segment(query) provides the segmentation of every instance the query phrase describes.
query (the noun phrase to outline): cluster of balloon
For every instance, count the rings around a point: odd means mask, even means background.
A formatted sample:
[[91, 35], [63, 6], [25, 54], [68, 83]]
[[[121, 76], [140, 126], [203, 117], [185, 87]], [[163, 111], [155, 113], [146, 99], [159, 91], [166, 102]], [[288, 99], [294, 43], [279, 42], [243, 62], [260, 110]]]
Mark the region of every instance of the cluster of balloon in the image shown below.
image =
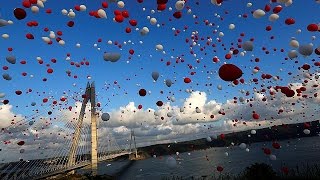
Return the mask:
[[101, 119], [104, 121], [109, 121], [110, 119], [110, 114], [108, 113], [104, 113], [101, 115]]

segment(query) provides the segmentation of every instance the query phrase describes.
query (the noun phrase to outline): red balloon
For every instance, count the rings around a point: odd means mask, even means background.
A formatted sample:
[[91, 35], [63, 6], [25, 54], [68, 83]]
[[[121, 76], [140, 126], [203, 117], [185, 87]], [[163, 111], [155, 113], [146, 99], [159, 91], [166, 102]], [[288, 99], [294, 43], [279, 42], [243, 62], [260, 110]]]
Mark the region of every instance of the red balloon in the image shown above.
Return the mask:
[[26, 38], [29, 39], [34, 39], [34, 37], [31, 33], [27, 33], [29, 34], [26, 34]]
[[130, 49], [129, 52], [132, 56], [134, 54], [134, 50], [132, 49]]
[[162, 11], [166, 9], [166, 4], [158, 4], [157, 9], [157, 10]]
[[108, 3], [106, 2], [102, 2], [102, 7], [104, 8], [108, 8]]
[[173, 14], [173, 15], [176, 19], [180, 19], [182, 17], [182, 13], [178, 11]]
[[279, 5], [277, 6], [273, 9], [273, 13], [277, 13], [276, 14], [280, 12], [282, 10], [282, 6]]
[[22, 19], [26, 18], [27, 15], [25, 10], [21, 8], [15, 8], [14, 11], [14, 15], [18, 20], [22, 20]]
[[252, 115], [253, 119], [257, 119], [256, 120], [260, 118], [260, 115], [256, 113], [252, 113], [254, 114]]
[[273, 142], [272, 144], [273, 148], [278, 149], [280, 149], [280, 144], [276, 142]]
[[185, 78], [184, 79], [185, 84], [186, 83], [190, 83], [191, 81], [191, 79], [187, 77]]
[[126, 33], [131, 33], [131, 29], [132, 28], [128, 27], [125, 29]]
[[18, 95], [21, 95], [22, 93], [22, 91], [18, 90], [14, 92]]
[[142, 109], [142, 105], [140, 105], [142, 104], [138, 105], [138, 109]]
[[307, 30], [313, 32], [318, 31], [319, 28], [317, 24], [310, 24], [307, 26]]
[[23, 141], [19, 141], [17, 144], [20, 146], [24, 145], [26, 143]]
[[116, 15], [115, 17], [115, 21], [119, 23], [123, 22], [124, 21], [124, 17], [121, 15]]
[[217, 170], [218, 172], [222, 172], [223, 171], [223, 167], [219, 166], [217, 166]]
[[168, 1], [169, 0], [157, 0], [157, 4], [166, 4]]
[[133, 19], [132, 18], [129, 22], [130, 25], [132, 26], [136, 26], [137, 25], [137, 21]]
[[122, 11], [122, 15], [124, 18], [128, 18], [129, 16], [129, 12], [127, 10], [123, 10], [125, 11]]
[[115, 10], [114, 13], [115, 16], [120, 15], [122, 15], [121, 11], [119, 10]]
[[225, 64], [221, 66], [219, 70], [219, 75], [222, 80], [227, 81], [233, 81], [241, 77], [242, 75], [243, 74], [241, 69], [236, 66], [232, 64]]
[[163, 102], [161, 101], [157, 101], [156, 104], [157, 106], [161, 107], [163, 104]]
[[292, 18], [288, 18], [285, 20], [285, 24], [290, 25], [295, 24], [295, 20]]
[[29, 0], [31, 4], [37, 4], [37, 0]]
[[26, 8], [30, 8], [31, 6], [31, 4], [29, 0], [24, 0], [22, 3], [22, 5]]
[[263, 150], [266, 155], [270, 155], [271, 154], [271, 150], [267, 148], [264, 148]]
[[72, 27], [74, 26], [74, 21], [69, 21], [67, 24], [67, 26]]
[[140, 89], [139, 91], [139, 95], [142, 96], [146, 96], [147, 92], [145, 89]]
[[48, 70], [47, 68], [47, 73], [51, 74], [52, 72], [53, 74], [53, 69], [49, 68]]

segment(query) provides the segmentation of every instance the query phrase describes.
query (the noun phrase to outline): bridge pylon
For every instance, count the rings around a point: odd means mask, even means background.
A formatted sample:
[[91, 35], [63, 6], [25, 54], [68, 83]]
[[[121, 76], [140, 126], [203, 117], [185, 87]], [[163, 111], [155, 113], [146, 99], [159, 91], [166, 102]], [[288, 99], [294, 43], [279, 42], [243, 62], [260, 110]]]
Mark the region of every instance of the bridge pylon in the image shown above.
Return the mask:
[[[93, 81], [91, 84], [88, 81], [83, 101], [82, 102], [81, 110], [79, 116], [75, 131], [72, 142], [68, 157], [67, 167], [70, 167], [76, 164], [76, 159], [78, 146], [80, 138], [81, 131], [83, 123], [83, 119], [85, 114], [85, 110], [86, 106], [89, 101], [91, 102], [91, 166], [92, 174], [93, 176], [97, 175], [98, 155], [97, 156], [98, 140], [97, 129], [96, 108], [96, 104], [95, 86]], [[74, 170], [70, 172], [70, 174], [75, 174]]]

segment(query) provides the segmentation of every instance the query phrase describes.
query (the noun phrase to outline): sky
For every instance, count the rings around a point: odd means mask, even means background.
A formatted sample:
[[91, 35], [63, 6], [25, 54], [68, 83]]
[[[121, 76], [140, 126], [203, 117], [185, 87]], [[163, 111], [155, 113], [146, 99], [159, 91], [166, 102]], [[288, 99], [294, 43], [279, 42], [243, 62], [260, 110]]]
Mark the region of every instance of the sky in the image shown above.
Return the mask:
[[[79, 1], [47, 0], [42, 8], [39, 0], [39, 12], [32, 12], [32, 8], [24, 8], [21, 1], [0, 2], [0, 19], [13, 22], [0, 28], [0, 58], [1, 74], [9, 74], [13, 80], [1, 79], [0, 87], [1, 101], [9, 100], [9, 104], [0, 104], [0, 127], [5, 128], [12, 124], [16, 129], [34, 135], [34, 128], [43, 131], [42, 141], [45, 147], [46, 138], [57, 139], [54, 132], [51, 136], [46, 136], [50, 131], [42, 128], [48, 125], [48, 129], [58, 126], [62, 126], [78, 116], [83, 93], [87, 82], [95, 82], [98, 101], [102, 106], [98, 109], [99, 113], [109, 113], [111, 117], [109, 122], [99, 122], [106, 132], [112, 131], [116, 138], [129, 137], [130, 128], [135, 130], [140, 146], [177, 139], [187, 140], [196, 137], [194, 134], [204, 137], [222, 132], [261, 128], [276, 123], [292, 123], [315, 120], [318, 109], [319, 97], [315, 95], [319, 90], [319, 67], [314, 64], [319, 61], [319, 56], [313, 52], [318, 46], [318, 31], [310, 32], [307, 27], [311, 24], [318, 24], [319, 19], [314, 14], [319, 11], [319, 4], [315, 1], [294, 1], [290, 4], [272, 2], [268, 0], [254, 1], [242, 1], [228, 0], [219, 5], [209, 0], [201, 1], [183, 1], [182, 17], [177, 19], [173, 15], [177, 1], [168, 1], [165, 11], [157, 11], [157, 1], [144, 1], [140, 3], [135, 0], [115, 2], [107, 1], [108, 8], [102, 8], [103, 1]], [[224, 64], [233, 64], [241, 69], [244, 82], [236, 85], [231, 81], [224, 81], [217, 71]], [[275, 86], [287, 87], [295, 91], [303, 86], [307, 89], [300, 94], [295, 93], [293, 97], [288, 97]], [[4, 129], [1, 147], [5, 148], [4, 141], [11, 140], [17, 142], [23, 138], [19, 132], [8, 135]], [[300, 47], [312, 43], [312, 54], [305, 56], [297, 46], [290, 45], [291, 39], [296, 39]], [[115, 10], [128, 11], [130, 16], [121, 23], [113, 21]], [[104, 52], [111, 53], [119, 53], [122, 57], [116, 62], [104, 61]], [[53, 37], [51, 45], [43, 41], [43, 37], [49, 37], [50, 31], [54, 32], [56, 37], [60, 37], [65, 43], [61, 45]], [[23, 8], [27, 14], [26, 19], [18, 20], [13, 13], [15, 8]], [[39, 113], [33, 126], [21, 126], [17, 121], [28, 122], [37, 109]], [[279, 18], [273, 22], [268, 19], [276, 5], [283, 9], [278, 13]], [[237, 45], [253, 39], [253, 51], [247, 51]], [[89, 11], [95, 11], [103, 9], [108, 17], [98, 18], [89, 15]], [[255, 18], [252, 13], [259, 9], [266, 11], [262, 18]], [[232, 54], [230, 59], [225, 58], [226, 54], [230, 54], [230, 48], [238, 49], [240, 54]], [[63, 9], [76, 12], [74, 18], [62, 14]], [[11, 64], [5, 59], [9, 56], [15, 56], [17, 63]], [[157, 81], [152, 80], [151, 72], [157, 72], [161, 75]], [[288, 58], [288, 53], [293, 50], [299, 56], [294, 59]], [[86, 11], [76, 11], [76, 5], [86, 5]], [[29, 21], [36, 21], [39, 25], [35, 27], [26, 26]], [[146, 35], [141, 35], [140, 31], [144, 26], [150, 30]], [[284, 23], [287, 18], [293, 18], [295, 23], [291, 25]], [[138, 94], [140, 89], [145, 89], [148, 93], [143, 97]], [[262, 74], [270, 74], [272, 79], [261, 79]], [[137, 21], [137, 26], [133, 27], [128, 22], [133, 19]], [[305, 64], [312, 66], [307, 71], [300, 68]], [[150, 17], [158, 20], [154, 26], [150, 22]], [[29, 32], [35, 37], [31, 40], [25, 37]], [[169, 78], [173, 83], [169, 88], [165, 82]], [[161, 107], [156, 106], [156, 101], [161, 101], [165, 104]], [[184, 77], [191, 78], [191, 83], [184, 83]], [[67, 26], [68, 21], [72, 21], [76, 24], [72, 27]], [[163, 45], [163, 50], [155, 50], [158, 44]], [[272, 8], [268, 13], [265, 9], [266, 4]], [[62, 114], [64, 119], [54, 122], [51, 118], [61, 119]], [[62, 105], [52, 105], [55, 99]], [[254, 120], [252, 111], [260, 117]], [[127, 27], [131, 28], [131, 33], [124, 32]], [[50, 75], [46, 70], [50, 68], [54, 71]], [[218, 58], [220, 62], [213, 62], [214, 57]], [[191, 40], [195, 36], [199, 36], [197, 41]], [[49, 99], [47, 103], [43, 103], [44, 97]], [[89, 65], [81, 65], [82, 62], [89, 62]], [[17, 95], [15, 91], [21, 91], [22, 95]], [[29, 148], [33, 147], [33, 142], [29, 142]], [[63, 97], [67, 98], [64, 102], [59, 101]], [[255, 66], [261, 70], [254, 72]], [[184, 107], [184, 112], [180, 112], [180, 107]], [[271, 27], [270, 31], [265, 30], [267, 26]], [[227, 74], [235, 73], [231, 69]], [[20, 64], [24, 59], [27, 64]], [[138, 105], [142, 105], [142, 109], [138, 109]], [[48, 9], [53, 13], [47, 14]], [[130, 50], [135, 51], [131, 56]], [[72, 62], [81, 66], [76, 67]], [[50, 110], [53, 114], [47, 115]], [[197, 106], [201, 112], [196, 111]], [[121, 44], [121, 49], [116, 43]], [[14, 148], [16, 143], [11, 143]]]

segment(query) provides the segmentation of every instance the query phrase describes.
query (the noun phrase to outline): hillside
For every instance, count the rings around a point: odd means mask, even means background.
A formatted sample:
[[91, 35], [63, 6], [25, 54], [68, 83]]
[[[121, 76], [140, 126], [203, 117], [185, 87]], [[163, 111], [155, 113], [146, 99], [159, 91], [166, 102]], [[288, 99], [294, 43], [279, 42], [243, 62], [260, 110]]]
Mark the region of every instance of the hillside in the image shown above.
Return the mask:
[[[145, 147], [139, 148], [139, 152], [143, 152], [148, 154], [151, 156], [156, 155], [158, 156], [174, 154], [177, 152], [185, 152], [203, 149], [206, 149], [212, 147], [220, 147], [229, 146], [232, 142], [236, 144], [244, 143], [248, 144], [257, 142], [272, 141], [277, 141], [305, 137], [317, 136], [320, 131], [319, 128], [319, 120], [306, 123], [288, 124], [284, 124], [280, 126], [275, 126], [267, 128], [260, 129], [256, 131], [256, 134], [251, 134], [250, 130], [247, 131], [237, 132], [227, 134], [219, 135], [217, 139], [213, 139], [210, 143], [205, 138], [183, 142], [162, 144], [153, 145]], [[303, 129], [309, 129], [311, 134], [305, 134]]]

